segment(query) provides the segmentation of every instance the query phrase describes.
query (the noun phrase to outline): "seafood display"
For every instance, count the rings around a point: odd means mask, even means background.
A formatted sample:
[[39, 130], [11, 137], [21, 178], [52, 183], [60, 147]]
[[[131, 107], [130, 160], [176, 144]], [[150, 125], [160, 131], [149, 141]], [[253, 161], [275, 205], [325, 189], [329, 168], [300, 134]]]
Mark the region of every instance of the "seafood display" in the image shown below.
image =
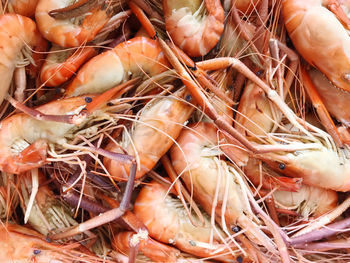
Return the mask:
[[350, 99], [350, 0], [37, 0], [1, 0], [0, 5], [0, 122], [0, 262], [104, 263], [137, 262], [349, 262], [350, 193]]

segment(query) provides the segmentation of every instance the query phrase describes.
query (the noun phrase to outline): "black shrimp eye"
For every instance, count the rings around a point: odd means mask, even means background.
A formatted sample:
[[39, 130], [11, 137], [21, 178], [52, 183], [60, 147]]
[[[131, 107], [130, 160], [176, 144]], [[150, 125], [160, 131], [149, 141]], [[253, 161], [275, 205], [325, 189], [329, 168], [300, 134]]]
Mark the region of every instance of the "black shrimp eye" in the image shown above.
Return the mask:
[[41, 253], [41, 250], [37, 249], [36, 249], [33, 251], [34, 255], [37, 255]]
[[189, 102], [192, 100], [192, 95], [188, 94], [189, 95], [186, 95], [185, 99], [188, 103]]
[[260, 77], [263, 73], [263, 70], [258, 70], [256, 73], [256, 75]]
[[278, 169], [284, 170], [286, 166], [284, 165], [286, 164], [280, 163], [278, 167], [280, 168]]
[[85, 101], [88, 103], [92, 102], [92, 98], [90, 97], [85, 97]]
[[241, 228], [238, 226], [234, 226], [233, 228], [232, 226], [232, 231], [236, 233], [240, 232]]
[[240, 256], [238, 256], [237, 259], [236, 259], [238, 263], [242, 263], [243, 262], [243, 258]]

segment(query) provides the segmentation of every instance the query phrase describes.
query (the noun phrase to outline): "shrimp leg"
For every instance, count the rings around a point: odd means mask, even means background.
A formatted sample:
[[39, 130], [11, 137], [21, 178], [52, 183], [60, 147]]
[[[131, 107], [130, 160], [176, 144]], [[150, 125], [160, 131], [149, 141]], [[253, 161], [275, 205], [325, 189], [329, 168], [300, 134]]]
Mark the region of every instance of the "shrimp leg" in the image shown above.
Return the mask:
[[55, 239], [60, 239], [70, 237], [83, 232], [104, 224], [108, 223], [117, 219], [124, 215], [124, 213], [128, 210], [130, 203], [131, 195], [134, 187], [134, 183], [136, 172], [136, 162], [134, 159], [130, 171], [129, 178], [126, 187], [126, 189], [119, 207], [110, 210], [101, 214], [97, 217], [92, 218], [70, 229], [65, 232], [56, 234], [50, 236], [50, 238]]
[[326, 129], [327, 131], [332, 137], [337, 146], [339, 147], [343, 145], [343, 141], [331, 117], [315, 87], [304, 67], [302, 67], [301, 72], [301, 74], [304, 86], [312, 102], [313, 106], [314, 106], [321, 121], [321, 122]]

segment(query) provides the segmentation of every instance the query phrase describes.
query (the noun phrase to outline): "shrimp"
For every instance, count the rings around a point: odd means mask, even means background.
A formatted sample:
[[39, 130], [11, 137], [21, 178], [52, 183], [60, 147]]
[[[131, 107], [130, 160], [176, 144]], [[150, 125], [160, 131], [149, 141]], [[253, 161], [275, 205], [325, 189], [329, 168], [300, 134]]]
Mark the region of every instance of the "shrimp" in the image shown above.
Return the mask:
[[302, 215], [306, 220], [311, 215], [318, 217], [324, 214], [329, 212], [337, 207], [338, 197], [335, 191], [317, 187], [305, 185], [302, 185], [301, 189], [297, 192], [292, 192], [282, 191], [278, 190], [273, 193], [274, 200], [278, 207], [290, 209], [296, 209], [298, 213]]
[[76, 249], [71, 249], [80, 245], [63, 246], [45, 241], [45, 237], [33, 230], [14, 224], [5, 225], [0, 226], [1, 239], [0, 244], [0, 261], [5, 263], [6, 262], [25, 263], [29, 262], [42, 263], [72, 263], [74, 260], [86, 262], [90, 262], [94, 259], [94, 262], [106, 262], [94, 256], [89, 256]]
[[163, 0], [163, 7], [165, 19], [165, 26], [175, 44], [181, 48], [186, 53], [190, 56], [196, 57], [205, 55], [217, 44], [224, 29], [224, 10], [219, 0], [189, 1], [185, 1]]
[[[324, 73], [331, 82], [340, 89], [350, 92], [350, 76], [349, 72], [350, 64], [350, 36], [342, 24], [338, 19], [345, 15], [340, 8], [335, 10], [337, 1], [327, 0], [328, 1], [318, 0], [311, 0], [307, 1], [299, 0], [285, 0], [281, 2], [283, 6], [282, 11], [288, 33], [294, 45], [297, 50], [307, 62], [314, 66]], [[326, 8], [332, 8], [335, 15]], [[342, 22], [347, 22], [345, 17]]]
[[[247, 233], [254, 241], [258, 240], [271, 250], [272, 245], [265, 241], [263, 235], [253, 221], [254, 216], [249, 209], [250, 205], [244, 198], [244, 191], [248, 191], [242, 183], [238, 183], [243, 180], [238, 178], [239, 174], [235, 171], [233, 167], [229, 166], [223, 161], [212, 156], [220, 153], [214, 148], [217, 141], [217, 132], [214, 124], [201, 122], [189, 126], [189, 129], [183, 130], [177, 141], [177, 145], [175, 145], [170, 149], [172, 163], [176, 172], [180, 175], [188, 189], [193, 189], [194, 197], [202, 206], [207, 213], [211, 213], [215, 208], [215, 215], [222, 224], [224, 228], [228, 225], [231, 230], [237, 223], [245, 228]], [[213, 209], [213, 200], [217, 198], [216, 206]], [[217, 187], [219, 188], [217, 197], [216, 196]], [[226, 221], [221, 221], [223, 217]]]
[[1, 77], [0, 96], [0, 104], [3, 101], [7, 93], [12, 80], [12, 77], [18, 61], [18, 56], [20, 52], [24, 47], [29, 46], [34, 49], [41, 48], [46, 45], [46, 41], [42, 38], [40, 34], [37, 30], [36, 25], [32, 20], [26, 17], [18, 15], [12, 14], [7, 14], [3, 15], [0, 15], [0, 49], [2, 50], [0, 54], [0, 73]]
[[[218, 232], [214, 232], [213, 236], [214, 240], [213, 244], [209, 244], [211, 234], [210, 223], [207, 217], [205, 220], [204, 226], [200, 226], [200, 221], [194, 226], [189, 219], [181, 204], [180, 200], [174, 198], [167, 194], [167, 188], [154, 180], [152, 182], [144, 186], [141, 190], [134, 204], [134, 212], [137, 217], [144, 222], [149, 232], [150, 236], [159, 241], [164, 243], [171, 244], [183, 251], [201, 257], [209, 257], [213, 259], [225, 262], [232, 262], [237, 254], [229, 255], [227, 249], [215, 254], [215, 250], [222, 248], [224, 246], [219, 244], [221, 232], [218, 227]], [[197, 221], [199, 219], [193, 215], [192, 217]]]
[[[131, 138], [123, 141], [122, 146], [129, 155], [136, 155], [140, 162], [139, 168], [136, 174], [137, 179], [144, 175], [153, 168], [161, 157], [167, 152], [182, 130], [184, 122], [188, 120], [193, 111], [193, 107], [190, 103], [191, 97], [188, 91], [183, 89], [170, 96], [152, 100], [143, 108], [139, 117], [131, 131]], [[128, 178], [129, 168], [122, 165], [118, 162], [105, 157], [104, 164], [110, 174], [116, 179], [124, 179]], [[119, 146], [112, 142], [105, 149], [109, 151], [122, 153]], [[183, 101], [178, 98], [185, 98], [188, 102]]]
[[8, 3], [8, 9], [11, 13], [15, 13], [23, 16], [30, 17], [34, 17], [37, 4], [39, 0], [9, 0]]
[[95, 49], [91, 47], [85, 47], [75, 50], [66, 51], [62, 51], [59, 47], [54, 45], [51, 49], [49, 54], [46, 58], [41, 70], [40, 77], [45, 86], [55, 87], [60, 85], [66, 81], [73, 76], [73, 75], [84, 62], [88, 60], [92, 57], [96, 55]]
[[[90, 13], [85, 14], [80, 25], [75, 24], [69, 19], [60, 19], [50, 16], [50, 11], [63, 8], [72, 3], [70, 0], [39, 0], [35, 13], [35, 16], [39, 30], [46, 39], [54, 43], [63, 47], [76, 47], [80, 46], [86, 42], [91, 41], [109, 20], [109, 11], [107, 6], [96, 5]], [[81, 22], [81, 19], [77, 20]]]
[[152, 76], [165, 71], [170, 67], [161, 49], [158, 45], [157, 41], [142, 37], [137, 37], [120, 44], [111, 50], [105, 52], [93, 58], [84, 65], [79, 71], [65, 92], [65, 96], [76, 96], [91, 93], [100, 93], [109, 89], [128, 79], [131, 75], [133, 77], [142, 75], [146, 73]]
[[[74, 132], [78, 131], [80, 127], [89, 123], [89, 121], [105, 119], [109, 118], [104, 109], [98, 110], [90, 115], [91, 111], [99, 107], [114, 93], [128, 85], [130, 81], [124, 85], [121, 85], [112, 90], [111, 94], [107, 92], [98, 96], [94, 95], [76, 97], [53, 101], [38, 107], [34, 110], [30, 109], [26, 111], [35, 111], [33, 117], [23, 113], [18, 113], [7, 118], [0, 123], [1, 127], [0, 132], [0, 170], [3, 171], [17, 174], [35, 168], [39, 167], [46, 163], [47, 148], [49, 144], [56, 144], [61, 145], [66, 143], [68, 139], [74, 137]], [[86, 108], [88, 113], [81, 111]], [[45, 120], [45, 114], [49, 116]]]

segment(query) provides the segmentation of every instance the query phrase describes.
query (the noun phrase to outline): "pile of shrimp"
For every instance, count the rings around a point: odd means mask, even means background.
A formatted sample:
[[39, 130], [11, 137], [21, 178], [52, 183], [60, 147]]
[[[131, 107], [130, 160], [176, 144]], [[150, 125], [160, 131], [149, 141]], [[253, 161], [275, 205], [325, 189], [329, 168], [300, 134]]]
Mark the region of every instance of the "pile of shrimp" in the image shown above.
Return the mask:
[[344, 0], [34, 0], [1, 0], [0, 5], [0, 245], [0, 262], [53, 262], [57, 263], [148, 262], [350, 262], [350, 214], [350, 114], [350, 46], [350, 0]]

